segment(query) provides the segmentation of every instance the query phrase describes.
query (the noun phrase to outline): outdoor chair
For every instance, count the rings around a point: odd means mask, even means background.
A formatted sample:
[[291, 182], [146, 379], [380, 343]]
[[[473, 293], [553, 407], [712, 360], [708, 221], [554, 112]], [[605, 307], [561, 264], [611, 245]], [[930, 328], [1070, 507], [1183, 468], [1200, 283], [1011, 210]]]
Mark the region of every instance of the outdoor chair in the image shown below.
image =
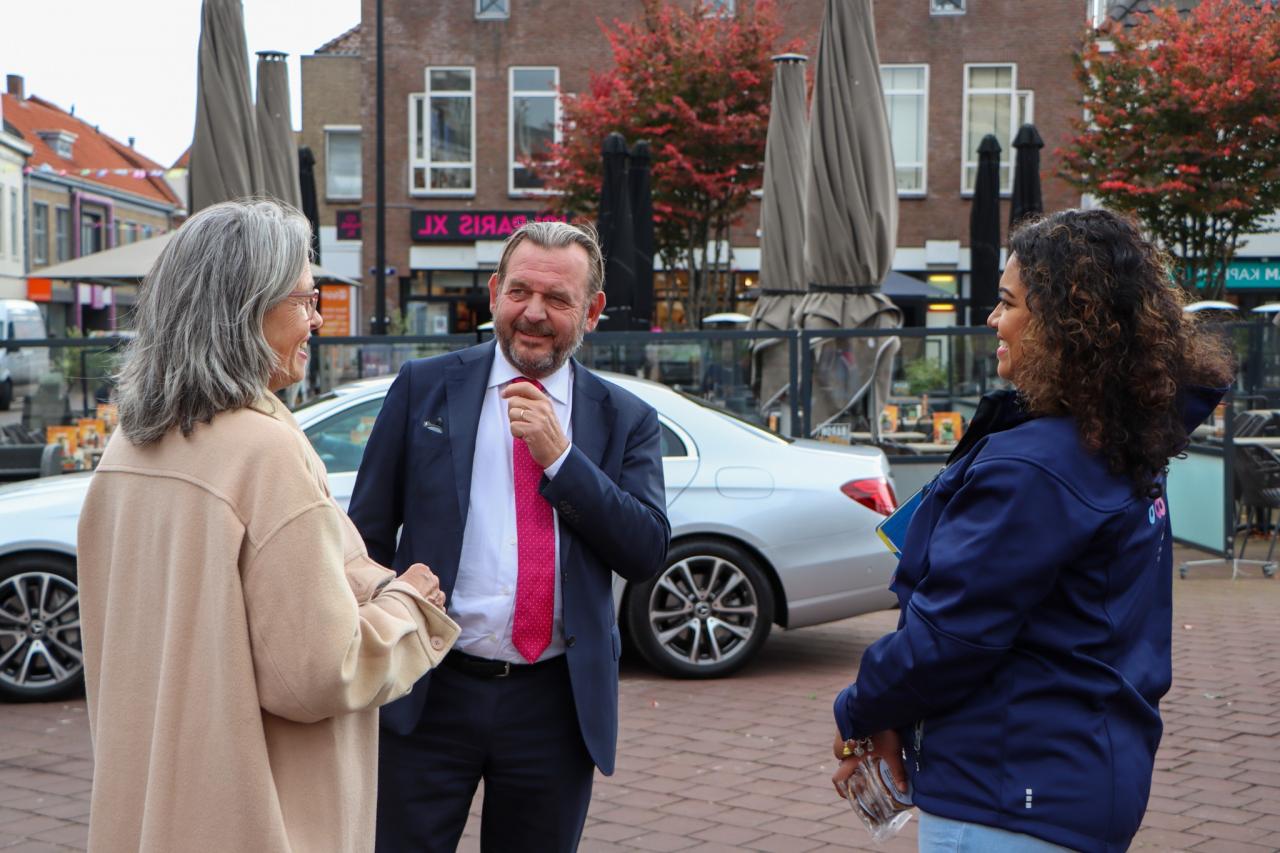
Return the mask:
[[880, 440], [878, 416], [879, 407], [888, 402], [886, 394], [884, 399], [879, 399], [875, 389], [876, 381], [891, 365], [901, 346], [900, 339], [896, 336], [887, 336], [879, 341], [864, 381], [850, 395], [847, 401], [840, 406], [836, 412], [811, 428], [810, 437], [820, 436], [825, 427], [842, 419], [860, 402], [865, 402], [876, 410], [868, 413], [870, 430], [875, 440]]
[[[1235, 513], [1236, 524], [1232, 532], [1232, 579], [1245, 575], [1240, 566], [1257, 565], [1265, 577], [1273, 577], [1276, 572], [1276, 564], [1273, 559], [1277, 538], [1280, 533], [1280, 519], [1273, 521], [1272, 510], [1280, 509], [1280, 461], [1270, 449], [1256, 445], [1236, 445], [1233, 467], [1236, 482]], [[1257, 527], [1271, 532], [1266, 560], [1245, 559], [1250, 533]], [[1179, 577], [1186, 578], [1189, 568], [1196, 566], [1226, 564], [1227, 559], [1216, 558], [1184, 562], [1179, 568]], [[1259, 428], [1268, 418], [1260, 415], [1257, 419]], [[1243, 533], [1243, 539], [1237, 551], [1236, 542]], [[1244, 522], [1239, 521], [1243, 512]]]

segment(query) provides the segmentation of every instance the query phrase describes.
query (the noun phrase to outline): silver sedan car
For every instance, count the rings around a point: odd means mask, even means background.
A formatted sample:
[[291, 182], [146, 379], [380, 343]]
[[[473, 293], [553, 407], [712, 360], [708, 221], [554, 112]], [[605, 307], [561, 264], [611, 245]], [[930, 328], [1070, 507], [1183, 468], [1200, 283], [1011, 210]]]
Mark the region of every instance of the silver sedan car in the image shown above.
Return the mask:
[[[895, 605], [887, 586], [896, 562], [874, 531], [895, 502], [887, 461], [879, 449], [783, 438], [662, 385], [621, 375], [603, 376], [637, 395], [659, 412], [671, 546], [664, 569], [651, 581], [630, 585], [615, 576], [615, 597], [622, 629], [642, 657], [661, 672], [678, 677], [720, 677], [741, 668], [763, 644], [774, 624], [790, 629], [833, 621]], [[23, 482], [0, 488], [0, 699], [51, 699], [76, 690], [82, 676], [75, 568], [76, 522], [92, 474], [74, 474]], [[309, 402], [294, 414], [326, 465], [333, 495], [346, 506], [368, 433], [392, 380], [388, 377], [348, 384]]]

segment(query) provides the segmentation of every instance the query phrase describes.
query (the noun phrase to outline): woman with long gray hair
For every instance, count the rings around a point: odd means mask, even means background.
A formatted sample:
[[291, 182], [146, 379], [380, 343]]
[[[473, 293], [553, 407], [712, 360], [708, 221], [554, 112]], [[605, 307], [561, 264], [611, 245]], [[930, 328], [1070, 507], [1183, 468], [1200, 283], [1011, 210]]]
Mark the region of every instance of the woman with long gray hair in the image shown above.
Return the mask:
[[330, 495], [323, 466], [287, 409], [271, 394], [304, 376], [310, 334], [322, 324], [308, 259], [309, 225], [299, 212], [273, 201], [219, 203], [196, 214], [174, 235], [142, 285], [137, 308], [137, 334], [119, 378], [120, 427], [103, 455], [80, 517], [78, 551], [87, 699], [95, 767], [88, 849], [96, 851], [244, 850], [373, 850], [378, 706], [402, 695], [446, 653], [456, 634], [435, 575], [418, 563], [399, 577], [368, 559], [359, 535]]

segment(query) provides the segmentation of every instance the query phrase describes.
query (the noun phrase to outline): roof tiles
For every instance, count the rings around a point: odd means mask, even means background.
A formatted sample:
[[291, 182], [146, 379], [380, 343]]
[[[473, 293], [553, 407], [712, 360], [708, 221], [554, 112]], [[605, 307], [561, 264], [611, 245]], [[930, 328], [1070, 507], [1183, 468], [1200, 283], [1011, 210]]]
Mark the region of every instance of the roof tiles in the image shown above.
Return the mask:
[[[27, 164], [37, 170], [44, 166], [54, 170], [65, 170], [68, 176], [84, 182], [128, 193], [153, 202], [179, 207], [183, 205], [161, 176], [136, 177], [138, 171], [150, 172], [164, 169], [162, 165], [55, 105], [36, 96], [20, 99], [7, 93], [0, 93], [3, 98], [3, 113], [6, 125], [11, 125], [34, 150]], [[60, 157], [39, 134], [48, 131], [63, 131], [76, 135], [69, 158]], [[117, 174], [117, 170], [127, 170], [130, 174]]]

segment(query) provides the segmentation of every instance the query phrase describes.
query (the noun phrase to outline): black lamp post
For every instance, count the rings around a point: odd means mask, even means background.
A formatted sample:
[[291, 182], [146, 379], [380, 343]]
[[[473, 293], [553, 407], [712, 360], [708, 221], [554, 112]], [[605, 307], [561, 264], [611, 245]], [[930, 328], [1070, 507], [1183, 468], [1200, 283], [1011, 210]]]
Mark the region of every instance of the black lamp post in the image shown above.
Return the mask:
[[375, 164], [375, 315], [371, 320], [372, 334], [385, 335], [387, 331], [386, 276], [387, 272], [385, 230], [386, 200], [385, 196], [384, 91], [383, 0], [376, 0], [376, 27], [375, 31], [376, 53]]

